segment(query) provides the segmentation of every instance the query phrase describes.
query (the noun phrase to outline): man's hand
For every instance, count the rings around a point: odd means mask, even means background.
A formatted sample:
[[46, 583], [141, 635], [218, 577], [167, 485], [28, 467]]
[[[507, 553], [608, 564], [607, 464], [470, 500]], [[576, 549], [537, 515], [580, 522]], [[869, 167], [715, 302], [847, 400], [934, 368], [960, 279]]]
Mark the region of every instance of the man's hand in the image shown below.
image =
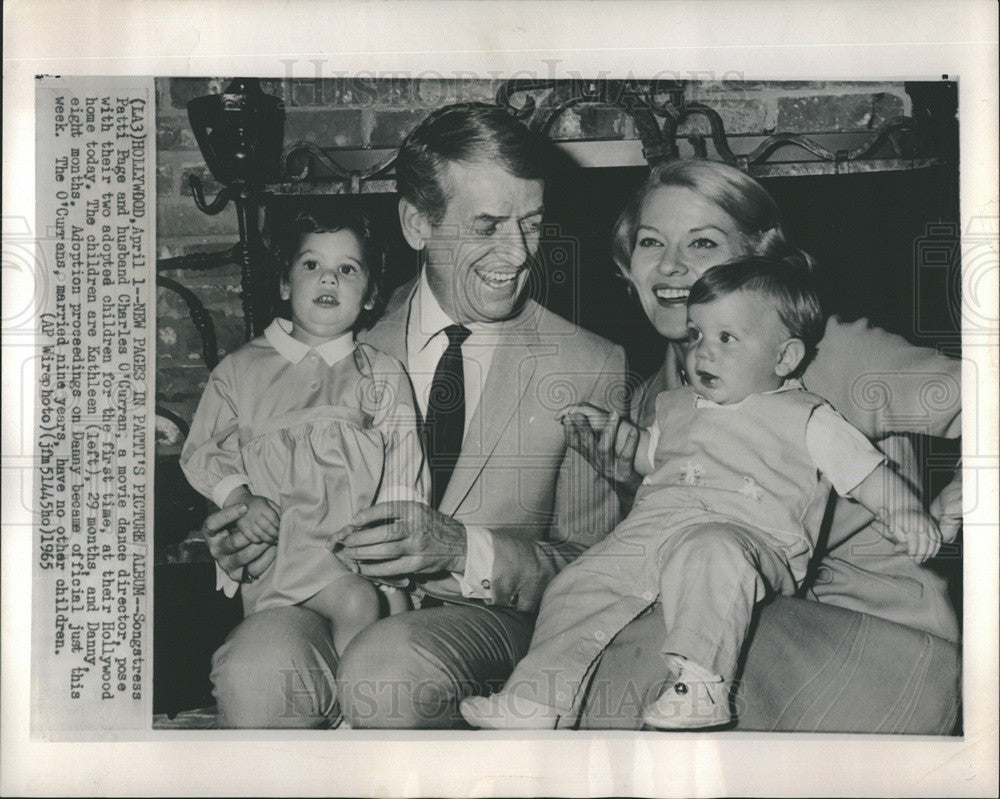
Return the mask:
[[585, 403], [568, 406], [560, 411], [555, 417], [564, 424], [567, 445], [580, 452], [596, 471], [612, 483], [618, 485], [631, 485], [638, 481], [638, 475], [634, 466], [640, 436], [638, 428], [615, 411], [610, 412]]
[[273, 544], [265, 542], [259, 543], [250, 541], [244, 533], [231, 527], [248, 511], [246, 505], [240, 504], [222, 509], [209, 515], [202, 524], [201, 531], [213, 558], [222, 570], [234, 580], [241, 581], [258, 578], [274, 560], [276, 556], [276, 549]]
[[464, 525], [422, 503], [407, 501], [394, 501], [377, 504], [354, 515], [351, 524], [334, 533], [328, 541], [328, 548], [352, 570], [369, 577], [391, 577], [442, 572], [464, 572], [467, 541]]

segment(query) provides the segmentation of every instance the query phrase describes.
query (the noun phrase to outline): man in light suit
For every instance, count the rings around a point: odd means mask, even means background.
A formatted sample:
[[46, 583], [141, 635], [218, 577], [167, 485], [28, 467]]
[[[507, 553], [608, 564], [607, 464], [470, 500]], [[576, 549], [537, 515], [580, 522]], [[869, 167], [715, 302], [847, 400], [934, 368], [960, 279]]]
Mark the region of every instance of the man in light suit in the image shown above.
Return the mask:
[[[338, 556], [359, 573], [374, 577], [410, 576], [417, 584], [422, 608], [383, 619], [360, 633], [342, 654], [334, 651], [326, 621], [301, 607], [280, 608], [246, 617], [215, 655], [212, 678], [223, 723], [240, 727], [319, 726], [335, 720], [339, 704], [352, 727], [450, 727], [459, 722], [458, 701], [503, 681], [526, 650], [544, 587], [557, 571], [614, 528], [619, 508], [612, 490], [568, 444], [555, 412], [571, 401], [622, 408], [625, 362], [622, 349], [556, 316], [526, 296], [531, 267], [539, 248], [546, 158], [544, 142], [498, 107], [467, 103], [435, 112], [406, 137], [397, 160], [400, 223], [407, 242], [422, 255], [420, 275], [393, 294], [383, 318], [361, 339], [401, 360], [407, 367], [424, 420], [453, 412], [431, 397], [451, 380], [461, 386], [459, 411], [439, 433], [455, 436], [461, 452], [436, 472], [431, 503], [383, 503], [358, 513], [346, 529], [331, 532]], [[247, 542], [225, 528], [233, 515], [223, 510], [206, 520], [205, 534], [214, 557], [226, 573], [252, 579], [273, 561], [273, 548]], [[446, 360], [453, 372], [440, 374]]]

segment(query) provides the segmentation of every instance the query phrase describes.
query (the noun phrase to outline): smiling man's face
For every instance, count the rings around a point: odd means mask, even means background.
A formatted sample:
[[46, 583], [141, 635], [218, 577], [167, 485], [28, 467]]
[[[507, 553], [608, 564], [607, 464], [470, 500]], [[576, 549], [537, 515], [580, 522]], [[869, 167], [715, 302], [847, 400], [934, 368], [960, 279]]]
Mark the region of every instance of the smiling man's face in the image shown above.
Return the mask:
[[444, 217], [426, 236], [426, 272], [429, 285], [445, 313], [456, 323], [502, 321], [515, 315], [521, 305], [532, 262], [538, 251], [543, 208], [544, 181], [517, 178], [498, 165], [487, 162], [447, 162], [442, 177], [449, 200]]

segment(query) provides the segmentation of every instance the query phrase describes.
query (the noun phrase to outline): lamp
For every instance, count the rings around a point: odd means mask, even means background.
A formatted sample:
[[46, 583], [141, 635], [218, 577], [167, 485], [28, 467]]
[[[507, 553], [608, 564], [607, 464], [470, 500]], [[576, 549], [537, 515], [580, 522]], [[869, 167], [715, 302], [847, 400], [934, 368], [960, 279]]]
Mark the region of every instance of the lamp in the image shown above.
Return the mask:
[[206, 203], [201, 182], [194, 174], [188, 178], [196, 206], [206, 214], [214, 215], [222, 211], [231, 198], [236, 206], [240, 240], [231, 253], [224, 254], [225, 260], [234, 260], [241, 265], [242, 300], [247, 338], [259, 333], [272, 313], [276, 288], [273, 270], [253, 267], [253, 260], [266, 258], [257, 223], [257, 210], [252, 201], [252, 191], [277, 175], [283, 142], [284, 104], [280, 99], [264, 93], [257, 78], [235, 78], [223, 92], [195, 98], [188, 103], [188, 117], [199, 148], [213, 177], [224, 186], [213, 201]]
[[261, 183], [276, 175], [283, 142], [284, 106], [280, 99], [263, 93], [259, 80], [252, 78], [238, 78], [233, 80], [222, 94], [213, 94], [193, 99], [187, 104], [189, 121], [202, 154], [210, 171], [217, 181], [227, 186], [236, 183]]

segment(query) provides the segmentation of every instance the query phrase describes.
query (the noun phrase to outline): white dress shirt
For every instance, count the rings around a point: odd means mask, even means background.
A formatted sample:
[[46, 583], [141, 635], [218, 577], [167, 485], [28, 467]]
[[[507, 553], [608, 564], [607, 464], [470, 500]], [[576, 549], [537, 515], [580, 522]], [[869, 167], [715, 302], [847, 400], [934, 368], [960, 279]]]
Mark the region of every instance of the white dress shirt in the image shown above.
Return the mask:
[[[422, 418], [426, 418], [429, 394], [437, 366], [448, 345], [448, 339], [443, 329], [454, 323], [442, 309], [432, 291], [422, 269], [410, 305], [406, 334], [407, 368]], [[462, 347], [465, 394], [465, 419], [463, 432], [467, 432], [471, 420], [479, 403], [500, 334], [500, 325], [470, 322], [465, 325], [471, 332]], [[492, 599], [491, 582], [494, 558], [492, 535], [487, 528], [466, 525], [467, 548], [464, 574], [453, 574], [460, 586], [463, 596], [488, 600]]]

